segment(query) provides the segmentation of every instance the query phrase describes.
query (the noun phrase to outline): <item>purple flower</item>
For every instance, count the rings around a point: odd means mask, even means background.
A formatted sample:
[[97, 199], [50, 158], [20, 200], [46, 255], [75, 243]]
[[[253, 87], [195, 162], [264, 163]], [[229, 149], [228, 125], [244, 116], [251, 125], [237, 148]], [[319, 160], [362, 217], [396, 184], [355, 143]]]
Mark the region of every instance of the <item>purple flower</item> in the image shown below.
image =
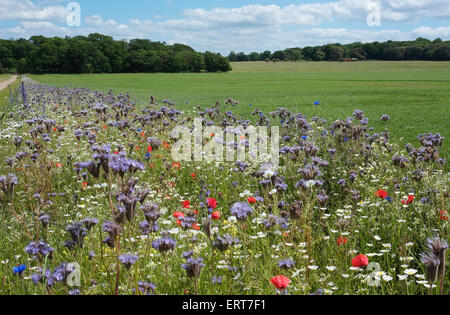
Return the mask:
[[230, 235], [225, 235], [221, 237], [220, 236], [216, 238], [218, 239], [213, 243], [213, 246], [219, 248], [219, 250], [224, 251], [228, 249], [231, 246], [240, 242], [238, 241], [240, 240], [232, 238]]
[[203, 263], [203, 258], [193, 259], [195, 258], [188, 258], [186, 262], [186, 264], [182, 264], [182, 267], [186, 270], [188, 277], [194, 278], [192, 277], [195, 277], [196, 278], [200, 276], [201, 269], [205, 266]]
[[[138, 284], [138, 289], [142, 294], [147, 295], [153, 295], [155, 290], [156, 290], [156, 285], [152, 283], [145, 282], [139, 281]], [[132, 290], [135, 292], [135, 289]]]
[[215, 284], [221, 284], [222, 280], [223, 277], [221, 276], [217, 277], [219, 276], [213, 276], [212, 279], [212, 283]]
[[128, 270], [134, 265], [139, 258], [138, 255], [126, 253], [128, 254], [123, 254], [118, 257], [119, 261], [123, 263]]
[[38, 241], [40, 242], [32, 242], [27, 246], [25, 247], [25, 251], [29, 254], [33, 256], [33, 258], [37, 258], [40, 259], [44, 257], [49, 257], [51, 260], [54, 251], [55, 249], [51, 247], [46, 243], [42, 241]]
[[72, 240], [72, 241], [77, 243], [80, 247], [83, 247], [83, 241], [84, 239], [87, 235], [87, 229], [83, 227], [83, 223], [79, 222], [73, 222], [73, 223], [67, 226], [66, 229], [71, 234]]
[[120, 226], [113, 222], [109, 221], [105, 221], [102, 228], [104, 229], [102, 230], [106, 232], [109, 234], [105, 240], [102, 241], [107, 244], [110, 248], [113, 248], [115, 244], [115, 241], [121, 230]]
[[86, 218], [82, 220], [82, 224], [83, 222], [84, 224], [89, 231], [97, 224], [98, 224], [98, 220], [94, 218]]
[[247, 217], [253, 213], [253, 210], [250, 205], [246, 202], [238, 202], [234, 204], [233, 204], [230, 209], [231, 214], [237, 218], [237, 219], [242, 220], [246, 219]]
[[290, 269], [294, 267], [296, 262], [291, 259], [284, 259], [279, 261], [278, 266], [283, 269]]
[[161, 252], [166, 252], [175, 248], [176, 244], [175, 240], [166, 235], [165, 235], [161, 238], [156, 240], [152, 243], [152, 247], [157, 250]]

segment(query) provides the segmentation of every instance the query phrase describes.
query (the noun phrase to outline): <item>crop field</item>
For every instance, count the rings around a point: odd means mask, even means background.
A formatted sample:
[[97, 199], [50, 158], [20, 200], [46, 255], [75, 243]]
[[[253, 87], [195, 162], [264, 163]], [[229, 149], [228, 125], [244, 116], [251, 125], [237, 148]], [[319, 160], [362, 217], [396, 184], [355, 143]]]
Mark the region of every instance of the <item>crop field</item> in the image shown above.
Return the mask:
[[[232, 63], [233, 71], [228, 73], [200, 74], [119, 74], [69, 75], [52, 75], [30, 76], [44, 84], [55, 86], [64, 86], [85, 87], [106, 92], [112, 89], [117, 93], [129, 92], [133, 96], [146, 103], [151, 95], [160, 100], [169, 99], [175, 103], [178, 109], [194, 109], [197, 105], [212, 106], [217, 100], [221, 101], [230, 97], [240, 102], [232, 109], [235, 114], [248, 118], [256, 107], [267, 113], [275, 110], [279, 107], [285, 107], [290, 111], [303, 113], [309, 117], [318, 116], [331, 120], [349, 117], [355, 109], [363, 110], [372, 127], [378, 132], [383, 131], [383, 125], [378, 119], [384, 114], [391, 115], [390, 131], [393, 138], [404, 144], [409, 143], [418, 144], [417, 135], [426, 132], [440, 133], [446, 138], [450, 138], [450, 130], [447, 126], [450, 119], [450, 62], [404, 61], [395, 62], [373, 61], [351, 63], [325, 62], [268, 63], [254, 62]], [[444, 143], [443, 151], [447, 157], [450, 152], [449, 143]], [[314, 106], [315, 101], [321, 101], [320, 106]]]
[[[447, 171], [450, 93], [450, 62], [234, 63], [233, 72], [220, 74], [29, 75], [14, 85], [14, 95], [5, 94], [0, 102], [0, 294], [95, 295], [276, 295], [433, 295], [450, 293], [448, 270], [449, 175]], [[229, 161], [218, 158], [222, 149], [233, 156]], [[270, 144], [271, 159], [264, 154], [264, 144]], [[255, 136], [255, 125], [262, 131]], [[173, 153], [183, 153], [182, 160]]]

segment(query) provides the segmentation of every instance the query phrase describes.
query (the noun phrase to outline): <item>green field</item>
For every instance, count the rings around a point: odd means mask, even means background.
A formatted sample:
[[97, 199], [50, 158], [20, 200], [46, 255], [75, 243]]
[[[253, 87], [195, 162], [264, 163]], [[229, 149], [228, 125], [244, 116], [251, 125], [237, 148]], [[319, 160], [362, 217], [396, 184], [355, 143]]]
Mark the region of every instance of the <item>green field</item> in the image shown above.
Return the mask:
[[0, 82], [4, 81], [10, 78], [12, 76], [8, 74], [0, 74]]
[[[294, 112], [300, 112], [310, 117], [318, 116], [330, 119], [350, 117], [355, 109], [362, 109], [369, 119], [369, 126], [373, 126], [377, 131], [382, 131], [385, 125], [380, 120], [381, 115], [386, 114], [391, 116], [388, 126], [392, 137], [404, 143], [410, 142], [417, 145], [416, 135], [426, 132], [440, 132], [447, 140], [450, 136], [448, 125], [450, 118], [450, 62], [401, 61], [397, 62], [368, 61], [352, 63], [322, 62], [272, 63], [258, 62], [232, 63], [233, 71], [228, 73], [172, 74], [103, 74], [81, 75], [32, 75], [31, 78], [48, 85], [84, 87], [105, 91], [112, 89], [118, 92], [127, 92], [143, 101], [147, 102], [151, 94], [159, 101], [166, 99], [176, 102], [178, 109], [194, 109], [197, 105], [208, 106], [231, 97], [241, 103], [230, 110], [247, 118], [256, 107], [268, 112], [283, 106]], [[446, 140], [443, 155], [447, 159], [450, 147]], [[313, 106], [314, 101], [321, 101], [320, 106]]]

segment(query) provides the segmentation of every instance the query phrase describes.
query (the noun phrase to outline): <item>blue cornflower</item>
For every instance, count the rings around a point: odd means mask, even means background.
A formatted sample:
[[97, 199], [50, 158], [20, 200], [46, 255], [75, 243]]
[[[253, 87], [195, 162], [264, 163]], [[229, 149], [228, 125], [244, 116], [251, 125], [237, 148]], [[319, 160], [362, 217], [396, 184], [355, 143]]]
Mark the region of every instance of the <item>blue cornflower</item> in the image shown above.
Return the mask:
[[392, 201], [390, 197], [388, 196], [384, 198], [386, 199], [384, 200], [386, 200], [391, 203]]
[[307, 140], [308, 138], [308, 136], [302, 136], [303, 141], [304, 140]]
[[349, 139], [348, 138], [344, 138], [344, 141], [348, 141]]
[[320, 104], [320, 101], [316, 101], [314, 104], [315, 106], [316, 104], [316, 106]]
[[16, 267], [15, 267], [12, 269], [14, 273], [14, 274], [18, 274], [20, 276], [26, 269], [26, 265], [20, 265]]
[[250, 106], [253, 106], [253, 104], [250, 104]]

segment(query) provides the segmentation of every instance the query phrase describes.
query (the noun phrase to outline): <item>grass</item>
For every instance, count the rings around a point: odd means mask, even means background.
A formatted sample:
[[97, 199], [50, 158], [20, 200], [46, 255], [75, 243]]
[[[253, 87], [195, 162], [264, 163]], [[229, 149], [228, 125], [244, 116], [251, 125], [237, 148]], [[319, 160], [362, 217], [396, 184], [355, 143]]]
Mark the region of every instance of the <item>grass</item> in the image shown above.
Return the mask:
[[[303, 113], [309, 117], [318, 116], [330, 119], [350, 117], [355, 109], [361, 109], [369, 119], [369, 125], [382, 132], [384, 127], [380, 120], [381, 115], [386, 114], [391, 116], [389, 126], [392, 137], [405, 145], [408, 141], [418, 146], [417, 135], [426, 132], [440, 132], [447, 140], [450, 136], [447, 123], [450, 119], [450, 62], [401, 61], [396, 62], [368, 61], [352, 63], [324, 62], [270, 63], [260, 62], [232, 63], [233, 71], [228, 73], [176, 74], [98, 74], [76, 75], [34, 75], [30, 77], [46, 85], [85, 87], [105, 91], [112, 89], [116, 92], [129, 92], [134, 96], [147, 102], [151, 94], [159, 101], [168, 98], [176, 103], [179, 108], [190, 109], [197, 105], [213, 105], [216, 100], [223, 101], [230, 96], [241, 103], [232, 111], [248, 118], [256, 106], [265, 112], [274, 111], [279, 107], [286, 107], [291, 111]], [[444, 141], [443, 156], [448, 157], [450, 146]], [[314, 101], [320, 101], [321, 105], [317, 107], [313, 106]]]
[[[9, 103], [10, 92], [7, 86], [4, 90], [0, 91], [0, 112], [2, 112], [3, 107]], [[20, 85], [20, 79], [17, 79], [16, 81], [11, 84], [10, 85], [11, 90], [15, 91], [14, 90]], [[9, 78], [8, 76], [10, 75], [0, 75], [0, 82], [8, 79]], [[5, 76], [4, 78], [2, 77]]]
[[0, 82], [4, 81], [10, 78], [12, 76], [9, 74], [0, 74]]

